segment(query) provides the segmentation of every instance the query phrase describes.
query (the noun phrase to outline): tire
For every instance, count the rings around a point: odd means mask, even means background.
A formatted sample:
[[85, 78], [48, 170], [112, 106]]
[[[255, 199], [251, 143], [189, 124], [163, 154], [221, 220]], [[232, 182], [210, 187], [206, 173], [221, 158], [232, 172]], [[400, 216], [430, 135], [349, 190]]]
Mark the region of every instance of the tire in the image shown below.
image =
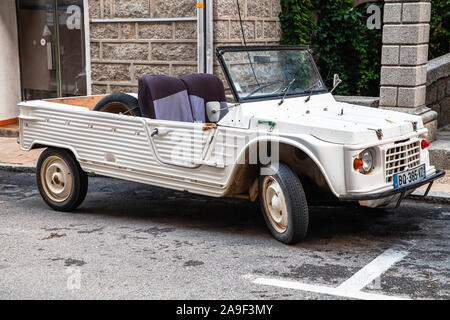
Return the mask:
[[[260, 176], [259, 181], [259, 196], [261, 208], [266, 224], [274, 238], [286, 244], [294, 244], [305, 238], [307, 234], [309, 222], [309, 215], [306, 197], [301, 183], [297, 175], [285, 163], [280, 163], [278, 172], [269, 176]], [[274, 206], [273, 201], [278, 201]]]
[[67, 150], [55, 148], [47, 148], [38, 159], [36, 176], [38, 189], [45, 202], [53, 209], [59, 211], [71, 211], [75, 209], [82, 203], [86, 196], [88, 188], [88, 176], [82, 169], [71, 153]]
[[93, 111], [107, 112], [111, 113], [120, 114], [118, 113], [126, 114], [132, 116], [136, 116], [140, 117], [141, 115], [138, 100], [134, 97], [128, 94], [122, 93], [114, 93], [108, 95], [102, 99], [97, 103], [93, 109]]

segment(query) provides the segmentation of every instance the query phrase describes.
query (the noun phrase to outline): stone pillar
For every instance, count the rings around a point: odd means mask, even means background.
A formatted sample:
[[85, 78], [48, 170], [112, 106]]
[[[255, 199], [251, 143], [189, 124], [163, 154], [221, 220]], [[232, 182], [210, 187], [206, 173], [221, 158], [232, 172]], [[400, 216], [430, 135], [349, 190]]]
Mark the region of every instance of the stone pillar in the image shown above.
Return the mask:
[[431, 10], [430, 0], [385, 0], [383, 24], [383, 32], [382, 63], [380, 85], [380, 108], [420, 115], [425, 125], [429, 130], [429, 139], [434, 141], [437, 125], [437, 113], [426, 107], [426, 86], [429, 32], [429, 25]]

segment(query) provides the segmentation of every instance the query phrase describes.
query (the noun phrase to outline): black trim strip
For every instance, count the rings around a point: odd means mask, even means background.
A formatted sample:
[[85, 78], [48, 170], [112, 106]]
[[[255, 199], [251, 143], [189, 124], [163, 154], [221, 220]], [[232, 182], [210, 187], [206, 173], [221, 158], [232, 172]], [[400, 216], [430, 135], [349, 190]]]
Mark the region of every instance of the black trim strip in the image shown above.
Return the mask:
[[342, 195], [337, 198], [341, 201], [352, 201], [373, 200], [387, 197], [400, 193], [404, 194], [406, 191], [417, 188], [428, 183], [432, 183], [434, 180], [439, 178], [445, 175], [445, 171], [441, 170], [437, 170], [435, 174], [423, 180], [413, 184], [398, 189], [394, 189], [382, 192], [377, 193], [365, 194], [355, 195], [351, 194], [347, 195]]

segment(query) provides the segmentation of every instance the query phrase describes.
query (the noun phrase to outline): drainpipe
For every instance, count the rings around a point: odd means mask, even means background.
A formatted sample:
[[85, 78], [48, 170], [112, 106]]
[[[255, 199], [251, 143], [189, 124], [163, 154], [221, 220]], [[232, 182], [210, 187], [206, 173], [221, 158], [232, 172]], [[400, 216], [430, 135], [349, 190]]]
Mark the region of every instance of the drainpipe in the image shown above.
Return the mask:
[[198, 38], [197, 42], [198, 62], [198, 73], [213, 73], [213, 61], [214, 57], [213, 38], [213, 0], [198, 0], [197, 5], [197, 20], [198, 18], [197, 31]]

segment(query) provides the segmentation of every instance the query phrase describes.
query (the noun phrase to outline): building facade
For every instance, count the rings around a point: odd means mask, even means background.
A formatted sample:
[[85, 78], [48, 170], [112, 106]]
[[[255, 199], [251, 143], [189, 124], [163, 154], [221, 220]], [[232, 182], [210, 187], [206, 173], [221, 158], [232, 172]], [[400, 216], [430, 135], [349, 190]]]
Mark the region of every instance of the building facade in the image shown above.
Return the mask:
[[[171, 1], [155, 0], [1, 0], [0, 5], [0, 40], [4, 43], [0, 56], [0, 94], [2, 101], [0, 108], [0, 123], [15, 121], [17, 114], [16, 104], [23, 100], [115, 92], [137, 92], [137, 80], [140, 76], [150, 74], [166, 74], [175, 76], [202, 71], [202, 59], [207, 59], [201, 55], [206, 37], [210, 37], [210, 49], [206, 54], [212, 62], [209, 70], [224, 78], [213, 52], [216, 47], [222, 45], [238, 45], [243, 43], [236, 0], [176, 0]], [[247, 45], [278, 44], [281, 34], [281, 30], [278, 16], [281, 9], [279, 0], [239, 0], [239, 4]], [[210, 31], [206, 19], [210, 20]]]

